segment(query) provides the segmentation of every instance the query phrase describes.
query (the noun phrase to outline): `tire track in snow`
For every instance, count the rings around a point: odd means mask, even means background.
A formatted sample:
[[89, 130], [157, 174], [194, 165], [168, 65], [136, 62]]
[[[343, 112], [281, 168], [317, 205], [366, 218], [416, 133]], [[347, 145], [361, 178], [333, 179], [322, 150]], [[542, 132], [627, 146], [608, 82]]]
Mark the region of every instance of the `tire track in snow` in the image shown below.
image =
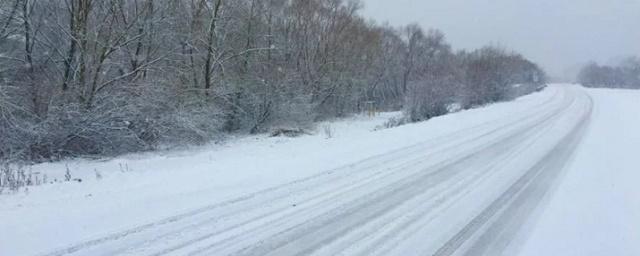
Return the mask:
[[[221, 250], [227, 248], [224, 246], [217, 246], [219, 247], [211, 246], [206, 246], [198, 250], [210, 250], [215, 249], [215, 253], [222, 253]], [[527, 126], [523, 130], [528, 130], [526, 129], [534, 128], [542, 122], [540, 121], [534, 123], [534, 127]], [[519, 135], [522, 136], [522, 130], [517, 131], [510, 135], [515, 137], [514, 133]], [[246, 233], [245, 236], [239, 234], [235, 239], [237, 240], [246, 237]], [[258, 254], [264, 254], [260, 251], [253, 253], [247, 253], [247, 255]], [[221, 243], [229, 243], [229, 241], [234, 241], [233, 237], [232, 239], [227, 239]], [[251, 230], [251, 236], [256, 236], [256, 230]], [[163, 251], [162, 253], [172, 252], [177, 248], [172, 248], [168, 251]], [[289, 239], [285, 238], [282, 243], [286, 243], [290, 244]], [[459, 161], [463, 159], [451, 159], [450, 159], [454, 163]], [[182, 245], [179, 249], [183, 248], [187, 245], [191, 245], [193, 243], [187, 243], [189, 244]], [[300, 234], [296, 235], [287, 236], [292, 238], [295, 237], [299, 237]], [[366, 206], [374, 203], [370, 202], [362, 205]], [[481, 149], [491, 148], [491, 146], [486, 146]], [[553, 112], [551, 116], [558, 114], [557, 112]], [[463, 153], [463, 158], [469, 157], [469, 155], [464, 155]], [[272, 229], [278, 229], [282, 227], [272, 227]], [[416, 179], [416, 177], [410, 177], [407, 179]], [[278, 247], [276, 246], [270, 245], [269, 247]], [[192, 242], [200, 242], [200, 240]], [[385, 197], [378, 197], [383, 199]], [[562, 110], [562, 107], [558, 108]], [[497, 141], [502, 141], [501, 139]], [[386, 188], [388, 192], [388, 190], [390, 189]], [[366, 219], [365, 217], [361, 219]], [[323, 226], [322, 224], [318, 226]], [[545, 117], [548, 119], [549, 117]], [[226, 245], [227, 247], [230, 245]], [[260, 243], [260, 241], [257, 242]], [[498, 144], [500, 143], [495, 143]], [[481, 151], [483, 150], [478, 150]], [[326, 232], [325, 235], [326, 237]]]
[[[264, 242], [257, 248], [248, 249], [236, 255], [305, 255], [317, 249], [323, 245], [356, 227], [365, 223], [385, 212], [391, 210], [395, 206], [420, 194], [421, 188], [429, 188], [453, 176], [452, 170], [463, 172], [466, 167], [474, 166], [472, 161], [492, 158], [498, 154], [496, 149], [502, 149], [501, 153], [507, 153], [514, 144], [520, 143], [520, 139], [528, 136], [527, 131], [535, 130], [545, 124], [561, 113], [565, 106], [573, 104], [572, 100], [562, 107], [529, 126], [523, 128], [478, 149], [471, 150], [471, 153], [460, 154], [461, 158], [455, 157], [435, 168], [435, 172], [429, 172], [423, 176], [407, 177], [408, 183], [393, 184], [380, 190], [380, 196], [370, 196], [369, 200], [355, 206], [350, 205], [351, 212], [331, 216], [331, 212], [323, 217], [330, 219], [323, 222], [319, 221], [311, 222], [312, 227], [296, 227], [295, 232], [291, 229], [292, 234], [279, 233], [282, 237], [279, 242], [273, 242], [275, 235], [270, 236], [271, 243]], [[207, 252], [218, 251], [219, 247], [210, 247]], [[307, 241], [296, 242], [302, 238], [308, 237]], [[386, 203], [386, 207], [376, 207], [377, 205]], [[445, 176], [438, 179], [433, 179], [440, 174]], [[272, 251], [268, 251], [274, 248], [279, 248]], [[349, 219], [353, 222], [344, 221]], [[409, 191], [404, 193], [401, 191]]]
[[[210, 233], [187, 241], [176, 246], [171, 247], [159, 252], [152, 254], [153, 255], [162, 255], [176, 251], [213, 237], [220, 234], [221, 232], [215, 233]], [[327, 198], [318, 204], [318, 209], [306, 209], [307, 217], [313, 216], [313, 212], [321, 211], [327, 207], [327, 203], [330, 203], [336, 200], [331, 198]], [[502, 129], [496, 129], [481, 136], [475, 137], [470, 140], [450, 147], [454, 149], [465, 144], [470, 142], [472, 140], [476, 140], [485, 136], [489, 134], [497, 132]], [[234, 237], [241, 240], [247, 234], [240, 234]], [[280, 220], [284, 222], [288, 222], [291, 220], [288, 218], [281, 218]], [[392, 172], [387, 174], [389, 176], [398, 175], [398, 172]], [[294, 213], [299, 215], [304, 212], [301, 211], [303, 210], [299, 210]], [[455, 162], [457, 159], [446, 159], [450, 162]], [[404, 167], [405, 168], [412, 165], [416, 165], [416, 163], [412, 163]], [[357, 187], [361, 188], [368, 184], [362, 184]], [[224, 242], [232, 241], [234, 239], [228, 239]], [[252, 236], [254, 236], [257, 234], [253, 231]], [[408, 177], [409, 179], [413, 179], [413, 177]], [[340, 195], [344, 195], [344, 192], [340, 194]], [[532, 123], [538, 123], [537, 121]], [[274, 229], [278, 229], [275, 226]], [[217, 253], [221, 253], [218, 250]], [[483, 145], [485, 147], [487, 146]]]
[[[270, 201], [260, 198], [264, 195], [281, 195], [269, 200], [276, 200], [294, 193], [301, 193], [317, 184], [330, 182], [345, 177], [336, 175], [333, 180], [322, 180], [328, 176], [348, 170], [347, 176], [359, 171], [364, 171], [386, 162], [400, 159], [404, 156], [413, 156], [414, 153], [426, 149], [427, 146], [452, 139], [458, 138], [475, 130], [480, 130], [488, 126], [490, 127], [496, 123], [505, 120], [491, 120], [472, 127], [426, 141], [421, 142], [411, 146], [392, 151], [386, 154], [373, 156], [350, 165], [325, 172], [306, 178], [294, 181], [284, 185], [267, 189], [223, 202], [210, 205], [189, 212], [139, 226], [130, 229], [104, 236], [59, 249], [55, 251], [43, 254], [43, 256], [57, 256], [73, 254], [80, 251], [97, 246], [112, 242], [126, 239], [130, 236], [138, 234], [164, 226], [172, 225], [186, 219], [218, 210], [230, 206], [252, 201]], [[536, 106], [541, 107], [547, 105], [558, 97], [562, 97], [562, 91], [558, 90], [552, 97]], [[509, 119], [505, 127], [521, 121], [525, 118], [520, 118], [515, 121]], [[193, 226], [186, 226], [182, 231], [193, 228]], [[239, 210], [227, 215], [232, 215], [243, 210]], [[525, 112], [520, 116], [526, 116], [529, 114]], [[203, 222], [197, 224], [206, 224], [211, 222]], [[223, 216], [217, 216], [215, 218], [225, 217]], [[145, 241], [140, 244], [146, 243], [150, 241]], [[358, 167], [356, 171], [352, 169]]]
[[[255, 220], [250, 218], [249, 220], [239, 223], [237, 223], [230, 227], [211, 233], [206, 234], [195, 238], [153, 254], [151, 255], [161, 255], [172, 252], [201, 241], [228, 231], [232, 229], [241, 227]], [[436, 153], [443, 153], [439, 151], [445, 151], [457, 148], [470, 142], [497, 132], [502, 131], [505, 127], [509, 127], [516, 123], [520, 123], [525, 119], [532, 119], [532, 116], [527, 116], [529, 117], [518, 119], [517, 121], [495, 128], [478, 135], [473, 136], [469, 139], [454, 145], [450, 145], [446, 144], [447, 147], [442, 149], [438, 149]], [[397, 176], [399, 170], [408, 170], [408, 167], [417, 165], [428, 160], [427, 156], [419, 155], [413, 159], [396, 167], [390, 168], [385, 168], [384, 176], [379, 178], [380, 179], [388, 178], [390, 176]], [[283, 207], [255, 217], [255, 219], [264, 218], [271, 215], [282, 212], [284, 210], [291, 210], [291, 204], [284, 204]], [[340, 188], [340, 190], [344, 190], [349, 189], [353, 186], [363, 187], [368, 182], [370, 183], [378, 179], [368, 179], [371, 177], [367, 177], [363, 180], [358, 180], [358, 183], [349, 185], [345, 188]], [[129, 247], [115, 252], [109, 252], [109, 254], [128, 252], [128, 254], [135, 255], [141, 254], [144, 248], [138, 248], [138, 250], [131, 251]], [[324, 199], [322, 202], [331, 201], [331, 197], [327, 199], [327, 194], [322, 194], [314, 197], [305, 199], [306, 200]], [[157, 241], [158, 237], [138, 244], [152, 244], [153, 241]], [[205, 223], [197, 223], [188, 227], [187, 229], [194, 228], [210, 222]], [[220, 215], [216, 218], [212, 218], [211, 221], [219, 221]], [[330, 194], [340, 194], [335, 191]], [[407, 153], [404, 153], [403, 157], [406, 157]], [[172, 231], [173, 235], [174, 234], [179, 232]], [[237, 213], [233, 213], [229, 215], [234, 215]], [[535, 114], [533, 117], [538, 117]], [[193, 230], [188, 230], [192, 233]], [[252, 207], [256, 207], [254, 204]]]
[[[292, 182], [286, 185], [266, 190], [222, 203], [215, 204], [187, 213], [118, 233], [78, 244], [46, 255], [62, 255], [77, 254], [82, 255], [85, 250], [114, 243], [116, 247], [124, 246], [114, 252], [121, 253], [132, 253], [137, 248], [151, 246], [168, 238], [180, 239], [179, 235], [188, 235], [195, 228], [201, 226], [212, 226], [216, 230], [216, 224], [226, 218], [233, 218], [242, 211], [265, 207], [273, 207], [271, 211], [261, 213], [245, 220], [213, 233], [209, 233], [201, 240], [194, 239], [165, 250], [161, 250], [158, 255], [175, 252], [217, 235], [242, 227], [254, 221], [272, 216], [280, 217], [280, 221], [287, 220], [281, 216], [283, 211], [292, 211], [293, 215], [283, 215], [292, 217], [298, 210], [292, 210], [290, 205], [283, 204], [280, 208], [270, 206], [276, 203], [293, 199], [300, 200], [317, 200], [316, 205], [308, 206], [307, 211], [321, 211], [332, 198], [320, 192], [335, 188], [328, 185], [325, 190], [317, 190], [316, 186], [342, 181], [346, 183], [331, 195], [335, 197], [354, 190], [361, 190], [368, 185], [390, 178], [398, 172], [407, 172], [407, 181], [415, 177], [408, 175], [415, 171], [410, 168], [431, 161], [432, 154], [425, 154], [424, 151], [439, 149], [440, 152], [461, 147], [470, 142], [514, 126], [525, 121], [546, 116], [548, 111], [557, 115], [557, 110], [563, 107], [553, 104], [558, 97], [563, 98], [567, 95], [560, 89], [556, 94], [547, 101], [541, 103], [540, 108], [525, 112], [518, 116], [511, 116], [499, 121], [492, 120], [470, 128], [394, 151], [390, 153], [366, 159], [355, 164], [325, 172], [312, 177]], [[391, 207], [425, 194], [423, 190], [400, 189], [399, 196], [387, 200]], [[129, 244], [126, 240], [132, 237], [150, 235], [139, 241], [134, 241]], [[371, 169], [381, 168], [372, 176], [359, 177], [359, 175], [370, 174]], [[323, 241], [310, 249], [312, 252], [328, 242]], [[160, 235], [153, 232], [166, 227], [165, 233]], [[373, 200], [361, 205], [366, 206], [377, 202]], [[441, 179], [450, 179], [457, 176], [452, 174]], [[360, 225], [352, 225], [351, 229], [344, 230], [343, 234]], [[446, 144], [450, 140], [457, 141], [457, 144]], [[433, 149], [433, 143], [442, 147]], [[292, 192], [303, 196], [291, 196]], [[345, 182], [344, 179], [357, 179]], [[247, 252], [251, 255], [251, 250], [246, 248]], [[460, 160], [453, 158], [449, 162]], [[382, 212], [372, 217], [385, 214]], [[265, 235], [271, 231], [267, 229]], [[242, 234], [235, 238], [242, 238]], [[336, 239], [337, 235], [329, 240]], [[364, 220], [365, 223], [372, 220]]]

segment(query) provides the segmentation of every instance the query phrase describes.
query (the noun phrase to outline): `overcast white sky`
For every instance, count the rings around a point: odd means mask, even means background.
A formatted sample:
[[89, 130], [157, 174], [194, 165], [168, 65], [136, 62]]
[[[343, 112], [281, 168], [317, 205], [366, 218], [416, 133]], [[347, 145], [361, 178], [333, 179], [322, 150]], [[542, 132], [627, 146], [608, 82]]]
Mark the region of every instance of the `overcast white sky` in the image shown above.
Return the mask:
[[380, 22], [388, 21], [392, 25], [397, 26], [415, 22], [426, 28], [437, 28], [445, 32], [450, 43], [457, 49], [465, 48], [470, 49], [477, 48], [487, 44], [497, 44], [519, 52], [542, 65], [552, 76], [569, 79], [581, 64], [593, 60], [606, 63], [626, 55], [640, 55], [640, 0], [361, 0], [365, 3], [364, 15]]

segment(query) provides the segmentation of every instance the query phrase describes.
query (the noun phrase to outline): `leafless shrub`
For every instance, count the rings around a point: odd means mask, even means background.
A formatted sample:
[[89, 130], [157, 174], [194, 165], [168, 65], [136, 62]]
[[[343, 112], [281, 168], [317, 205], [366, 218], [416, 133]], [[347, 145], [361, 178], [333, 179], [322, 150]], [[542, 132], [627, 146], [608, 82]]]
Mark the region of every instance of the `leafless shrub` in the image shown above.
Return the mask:
[[40, 185], [40, 179], [30, 171], [26, 171], [24, 167], [22, 166], [5, 163], [5, 164], [0, 165], [0, 193], [6, 190], [12, 193], [18, 192], [21, 189], [31, 186]]
[[64, 177], [66, 182], [67, 180], [67, 182], [71, 180], [72, 177], [71, 174], [70, 170], [68, 166], [69, 165], [65, 166], [65, 173]]
[[326, 124], [322, 126], [323, 133], [326, 139], [334, 138], [333, 137], [333, 129], [330, 124]]
[[126, 172], [130, 172], [131, 170], [128, 165], [127, 163], [118, 163], [120, 171], [124, 173]]

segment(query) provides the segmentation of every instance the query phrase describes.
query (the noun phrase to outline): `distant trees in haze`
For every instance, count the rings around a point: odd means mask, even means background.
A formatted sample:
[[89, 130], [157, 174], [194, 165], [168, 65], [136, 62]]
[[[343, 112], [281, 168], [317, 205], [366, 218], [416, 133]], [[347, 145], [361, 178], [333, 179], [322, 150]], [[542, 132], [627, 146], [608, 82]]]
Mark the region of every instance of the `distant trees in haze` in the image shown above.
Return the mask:
[[510, 98], [512, 84], [539, 84], [544, 82], [544, 74], [539, 67], [518, 54], [492, 47], [469, 52], [454, 52], [441, 31], [433, 30], [425, 31], [416, 24], [397, 28], [372, 23], [357, 13], [362, 7], [359, 1], [335, 0], [6, 0], [0, 2], [0, 157], [41, 160], [80, 155], [112, 155], [155, 148], [165, 145], [203, 143], [225, 133], [259, 133], [276, 126], [304, 126], [314, 121], [361, 112], [370, 104], [375, 104], [379, 110], [404, 110], [411, 122], [447, 113], [454, 103], [466, 108]]
[[636, 57], [630, 57], [615, 66], [603, 65], [593, 62], [586, 65], [582, 68], [578, 75], [578, 82], [588, 87], [619, 88], [640, 89], [640, 58]]

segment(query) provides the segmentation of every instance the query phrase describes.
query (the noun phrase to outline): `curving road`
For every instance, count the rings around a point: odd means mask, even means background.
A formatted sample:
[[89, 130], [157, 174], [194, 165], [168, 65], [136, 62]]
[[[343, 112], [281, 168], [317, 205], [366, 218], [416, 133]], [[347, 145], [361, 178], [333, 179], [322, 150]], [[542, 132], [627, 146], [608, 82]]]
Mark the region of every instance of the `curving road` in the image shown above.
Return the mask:
[[222, 203], [207, 206], [198, 210], [59, 249], [44, 255], [351, 255], [488, 255], [509, 254], [518, 248], [518, 244], [562, 174], [563, 167], [570, 159], [588, 125], [592, 107], [592, 99], [579, 87], [552, 86], [553, 97], [535, 107], [514, 115], [491, 121], [431, 140], [419, 142], [412, 146], [377, 156], [311, 177]]

